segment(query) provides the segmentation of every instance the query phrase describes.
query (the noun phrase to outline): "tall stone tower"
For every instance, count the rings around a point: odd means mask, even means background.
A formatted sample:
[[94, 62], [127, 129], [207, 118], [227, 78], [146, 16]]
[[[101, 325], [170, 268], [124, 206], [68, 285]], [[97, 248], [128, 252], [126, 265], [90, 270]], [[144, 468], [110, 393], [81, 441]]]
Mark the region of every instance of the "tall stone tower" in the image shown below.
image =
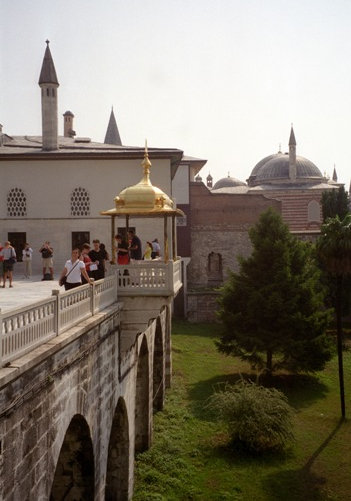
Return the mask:
[[63, 115], [64, 119], [64, 137], [74, 137], [76, 134], [74, 130], [73, 129], [73, 121], [74, 115], [71, 111], [67, 110]]
[[42, 146], [43, 150], [49, 151], [58, 149], [58, 109], [57, 90], [59, 86], [53, 61], [49, 47], [49, 42], [47, 39], [46, 43], [47, 45], [38, 82], [41, 89], [42, 117]]
[[297, 169], [296, 166], [296, 142], [293, 128], [291, 125], [291, 131], [289, 141], [289, 177], [291, 181], [295, 182], [296, 180]]

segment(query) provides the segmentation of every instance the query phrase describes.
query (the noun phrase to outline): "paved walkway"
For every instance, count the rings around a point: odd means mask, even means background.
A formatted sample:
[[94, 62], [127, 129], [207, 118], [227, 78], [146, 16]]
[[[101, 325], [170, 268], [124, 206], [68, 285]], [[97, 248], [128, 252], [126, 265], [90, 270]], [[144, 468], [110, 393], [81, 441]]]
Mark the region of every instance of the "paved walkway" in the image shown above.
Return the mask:
[[0, 287], [0, 308], [2, 312], [12, 310], [35, 302], [50, 297], [52, 294], [52, 290], [59, 289], [63, 292], [64, 288], [60, 288], [57, 279], [50, 281], [41, 281], [42, 275], [33, 276], [29, 279], [26, 279], [19, 275], [20, 276], [14, 276], [13, 284], [13, 288], [9, 288], [9, 283], [7, 279], [6, 288]]

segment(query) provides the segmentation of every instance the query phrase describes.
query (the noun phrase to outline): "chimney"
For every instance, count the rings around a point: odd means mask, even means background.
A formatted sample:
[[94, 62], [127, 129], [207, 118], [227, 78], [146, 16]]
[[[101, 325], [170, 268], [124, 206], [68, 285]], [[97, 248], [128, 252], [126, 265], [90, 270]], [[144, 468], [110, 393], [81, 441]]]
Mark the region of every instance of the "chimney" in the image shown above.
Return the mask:
[[64, 120], [64, 137], [73, 137], [77, 134], [76, 133], [73, 129], [73, 121], [74, 115], [71, 111], [67, 111], [63, 114]]

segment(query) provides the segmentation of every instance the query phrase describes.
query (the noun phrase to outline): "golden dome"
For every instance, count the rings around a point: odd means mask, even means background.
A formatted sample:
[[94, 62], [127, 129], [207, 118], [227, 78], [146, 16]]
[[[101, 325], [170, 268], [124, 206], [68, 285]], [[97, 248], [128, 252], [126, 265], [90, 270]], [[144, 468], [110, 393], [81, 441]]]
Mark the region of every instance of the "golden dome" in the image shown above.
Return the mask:
[[143, 176], [140, 182], [135, 185], [128, 187], [121, 191], [119, 195], [114, 198], [115, 208], [100, 213], [103, 215], [121, 215], [126, 214], [142, 216], [157, 216], [169, 214], [169, 215], [184, 216], [184, 214], [180, 209], [176, 209], [174, 203], [166, 193], [151, 184], [150, 177], [150, 171], [151, 163], [148, 156], [147, 143], [145, 149], [144, 158], [141, 164], [143, 168]]

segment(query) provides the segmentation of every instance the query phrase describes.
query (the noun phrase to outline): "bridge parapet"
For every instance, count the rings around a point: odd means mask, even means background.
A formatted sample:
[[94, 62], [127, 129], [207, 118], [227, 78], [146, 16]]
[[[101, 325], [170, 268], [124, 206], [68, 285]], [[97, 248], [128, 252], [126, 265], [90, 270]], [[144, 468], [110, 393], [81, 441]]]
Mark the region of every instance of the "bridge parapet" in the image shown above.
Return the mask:
[[61, 293], [55, 289], [52, 296], [36, 303], [1, 314], [0, 309], [0, 367], [4, 367], [13, 360], [25, 354], [89, 317], [93, 316], [98, 312], [117, 301], [117, 280], [115, 276], [110, 276], [91, 285], [87, 285]]
[[176, 296], [182, 285], [181, 276], [181, 260], [179, 259], [176, 261], [170, 261], [167, 263], [155, 260], [149, 261], [142, 260], [136, 261], [129, 265], [117, 265], [116, 272], [118, 279], [118, 286], [119, 296]]

